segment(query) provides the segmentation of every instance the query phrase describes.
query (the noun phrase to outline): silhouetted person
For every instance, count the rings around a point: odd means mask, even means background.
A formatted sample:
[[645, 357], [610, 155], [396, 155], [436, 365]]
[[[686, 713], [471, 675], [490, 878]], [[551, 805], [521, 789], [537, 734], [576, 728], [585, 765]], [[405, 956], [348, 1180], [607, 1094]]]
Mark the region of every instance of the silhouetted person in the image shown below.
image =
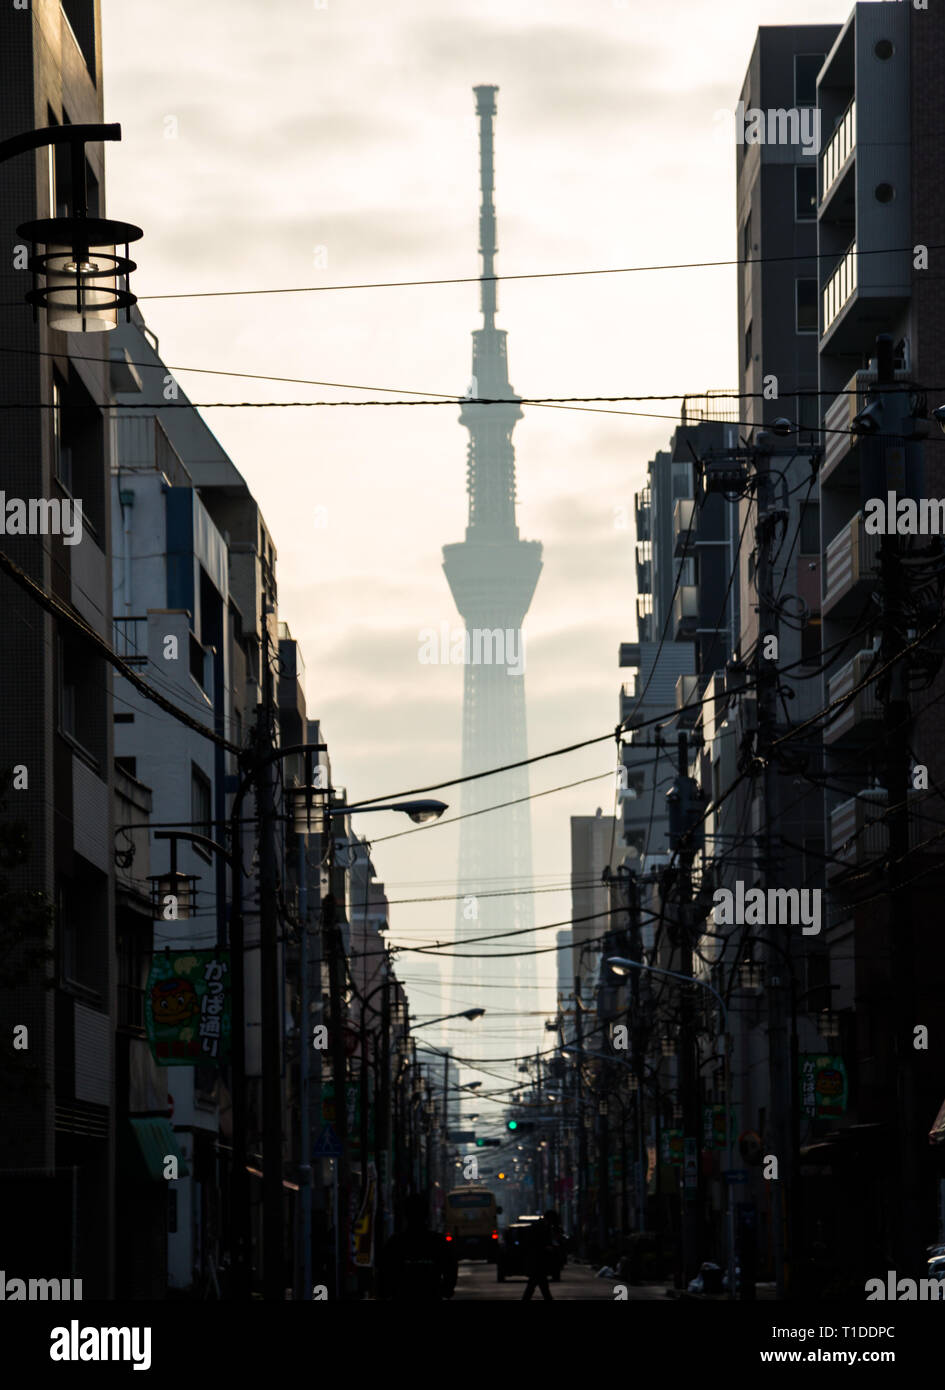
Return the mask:
[[379, 1263], [379, 1294], [381, 1299], [400, 1301], [438, 1301], [452, 1297], [457, 1277], [457, 1263], [446, 1237], [428, 1229], [426, 1198], [421, 1195], [413, 1195], [405, 1202], [405, 1229], [390, 1238], [383, 1249]]
[[550, 1231], [544, 1217], [530, 1225], [526, 1237], [525, 1260], [525, 1271], [527, 1275], [527, 1282], [522, 1300], [530, 1300], [537, 1285], [545, 1301], [553, 1299], [547, 1283], [551, 1263], [550, 1244]]

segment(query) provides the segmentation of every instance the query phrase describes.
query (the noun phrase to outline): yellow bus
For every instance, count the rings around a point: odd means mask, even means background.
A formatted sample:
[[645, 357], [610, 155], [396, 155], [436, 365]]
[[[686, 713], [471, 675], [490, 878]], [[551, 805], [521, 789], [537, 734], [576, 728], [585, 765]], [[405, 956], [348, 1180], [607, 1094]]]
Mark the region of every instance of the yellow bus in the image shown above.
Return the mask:
[[496, 1218], [502, 1209], [497, 1206], [493, 1193], [483, 1186], [469, 1184], [449, 1191], [446, 1196], [445, 1219], [445, 1232], [457, 1259], [470, 1258], [496, 1262], [499, 1244]]

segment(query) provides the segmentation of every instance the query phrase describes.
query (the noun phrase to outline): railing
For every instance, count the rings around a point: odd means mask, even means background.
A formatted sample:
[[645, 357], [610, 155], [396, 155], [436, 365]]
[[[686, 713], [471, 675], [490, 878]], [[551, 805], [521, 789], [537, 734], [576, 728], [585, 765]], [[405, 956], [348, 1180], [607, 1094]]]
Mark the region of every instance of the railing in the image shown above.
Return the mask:
[[857, 263], [856, 242], [854, 241], [846, 252], [825, 286], [822, 294], [823, 322], [823, 334], [825, 334], [847, 303], [857, 287]]
[[698, 625], [699, 609], [699, 590], [697, 585], [682, 585], [678, 588], [674, 601], [673, 607], [675, 624], [677, 635], [683, 631], [694, 632]]
[[879, 536], [865, 534], [862, 514], [858, 512], [833, 539], [826, 548], [824, 576], [824, 608], [830, 605], [862, 579], [870, 579], [879, 557]]
[[865, 402], [865, 393], [858, 372], [848, 381], [843, 391], [833, 401], [824, 414], [825, 436], [824, 457], [821, 469], [821, 482], [828, 478], [836, 465], [858, 441], [858, 436], [850, 433], [853, 420]]
[[822, 181], [821, 204], [825, 201], [830, 190], [836, 181], [847, 160], [855, 147], [855, 99], [851, 99], [832, 136], [822, 155], [821, 167]]
[[117, 422], [119, 468], [154, 469], [174, 481], [179, 478], [183, 465], [179, 455], [170, 442], [164, 429], [156, 416], [142, 415], [120, 415]]
[[737, 422], [740, 414], [738, 392], [733, 388], [713, 388], [698, 395], [683, 397], [681, 409], [681, 423], [685, 425], [705, 421]]
[[147, 616], [132, 616], [113, 618], [114, 642], [114, 649], [117, 655], [131, 664], [146, 664], [148, 659], [147, 624]]
[[[848, 703], [823, 729], [823, 738], [826, 743], [836, 742], [858, 729], [864, 734], [863, 724], [878, 726], [883, 717], [883, 709], [879, 698], [877, 682], [873, 679], [853, 696]], [[868, 680], [869, 673], [878, 666], [878, 657], [872, 649], [865, 649], [857, 654], [828, 681], [828, 704], [851, 694], [855, 687]]]
[[651, 492], [648, 485], [640, 493], [635, 494], [635, 520], [637, 540], [642, 541], [651, 539]]

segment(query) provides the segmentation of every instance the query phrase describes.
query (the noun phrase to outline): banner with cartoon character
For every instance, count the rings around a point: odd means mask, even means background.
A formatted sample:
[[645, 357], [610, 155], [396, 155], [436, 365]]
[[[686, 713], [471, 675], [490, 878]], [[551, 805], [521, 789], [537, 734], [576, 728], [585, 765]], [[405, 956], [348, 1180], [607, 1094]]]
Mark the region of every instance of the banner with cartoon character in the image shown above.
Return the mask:
[[229, 982], [229, 951], [207, 950], [203, 951], [166, 951], [155, 955], [148, 981], [145, 1014], [147, 1034], [155, 1061], [162, 1066], [225, 1065], [229, 1058], [231, 1025]]

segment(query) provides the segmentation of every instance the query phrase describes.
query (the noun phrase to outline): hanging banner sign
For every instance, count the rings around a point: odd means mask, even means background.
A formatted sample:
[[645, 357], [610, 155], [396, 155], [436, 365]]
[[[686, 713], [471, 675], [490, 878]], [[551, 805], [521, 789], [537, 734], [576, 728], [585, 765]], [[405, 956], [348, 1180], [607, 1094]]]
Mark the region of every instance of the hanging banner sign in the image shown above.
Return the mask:
[[836, 1116], [846, 1112], [848, 1095], [848, 1080], [845, 1065], [841, 1057], [833, 1055], [801, 1053], [799, 1057], [799, 1076], [800, 1098], [803, 1111], [807, 1116]]
[[155, 1061], [162, 1066], [209, 1066], [226, 1064], [229, 1059], [231, 1027], [229, 977], [229, 952], [224, 950], [162, 952], [154, 956], [147, 986], [145, 1009], [146, 1032]]

